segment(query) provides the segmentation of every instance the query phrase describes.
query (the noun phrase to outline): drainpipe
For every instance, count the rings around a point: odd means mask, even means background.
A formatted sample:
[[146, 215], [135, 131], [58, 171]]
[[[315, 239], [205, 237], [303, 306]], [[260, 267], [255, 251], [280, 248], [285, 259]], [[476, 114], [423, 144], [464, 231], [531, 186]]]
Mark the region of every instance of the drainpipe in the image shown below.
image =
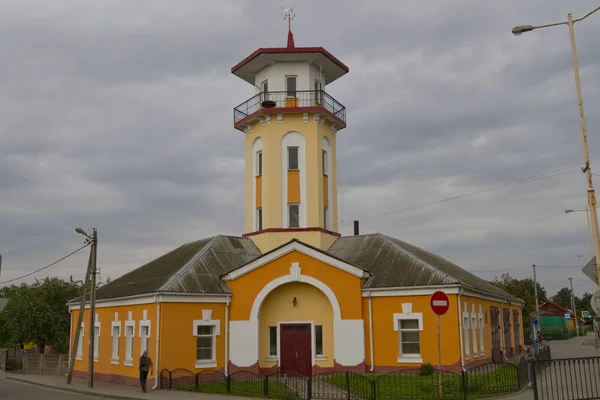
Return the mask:
[[372, 308], [372, 302], [371, 293], [369, 290], [368, 295], [369, 319], [369, 326], [370, 348], [370, 362], [371, 366], [370, 371], [373, 372], [374, 370], [374, 346], [373, 329]]
[[160, 338], [160, 320], [161, 304], [159, 301], [159, 295], [155, 296], [155, 301], [157, 309], [156, 322], [156, 350], [155, 355], [156, 353], [155, 378], [155, 384], [152, 388], [152, 390], [158, 389], [160, 382], [160, 374], [159, 365], [160, 361], [159, 352], [160, 346], [159, 348]]
[[463, 372], [465, 370], [464, 357], [463, 329], [462, 322], [463, 321], [461, 313], [461, 304], [462, 306], [461, 297], [461, 293], [462, 295], [464, 290], [462, 286], [459, 288], [458, 299], [458, 308], [457, 306], [459, 325], [459, 330], [460, 350], [460, 354], [461, 368]]
[[225, 318], [225, 367], [224, 365], [225, 371], [225, 375], [228, 376], [229, 351], [229, 312], [230, 300], [230, 296], [228, 296], [226, 301]]

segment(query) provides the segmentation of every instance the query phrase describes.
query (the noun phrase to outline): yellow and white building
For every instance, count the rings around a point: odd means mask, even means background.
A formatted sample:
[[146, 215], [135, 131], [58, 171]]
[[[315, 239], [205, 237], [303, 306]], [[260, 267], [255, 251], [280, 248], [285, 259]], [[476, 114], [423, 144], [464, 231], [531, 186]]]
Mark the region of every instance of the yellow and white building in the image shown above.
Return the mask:
[[[429, 307], [431, 293], [442, 289], [450, 298], [450, 309], [441, 319], [443, 368], [458, 370], [510, 354], [522, 345], [522, 301], [437, 255], [380, 233], [342, 237], [338, 232], [336, 144], [338, 131], [346, 127], [346, 108], [326, 92], [327, 86], [350, 71], [347, 66], [321, 47], [296, 47], [290, 31], [286, 48], [260, 48], [231, 69], [233, 73], [255, 87], [257, 94], [234, 109], [234, 125], [246, 138], [246, 233], [239, 237], [219, 235], [186, 244], [98, 289], [95, 320], [96, 343], [93, 354], [97, 379], [134, 384], [138, 381], [137, 359], [146, 348], [158, 369], [220, 370], [227, 374], [243, 369], [264, 373], [277, 369], [308, 375], [332, 369], [362, 372], [380, 372], [437, 363], [437, 319]], [[86, 307], [74, 374], [87, 375], [89, 311]], [[76, 300], [69, 303], [73, 325], [78, 319], [79, 305]]]

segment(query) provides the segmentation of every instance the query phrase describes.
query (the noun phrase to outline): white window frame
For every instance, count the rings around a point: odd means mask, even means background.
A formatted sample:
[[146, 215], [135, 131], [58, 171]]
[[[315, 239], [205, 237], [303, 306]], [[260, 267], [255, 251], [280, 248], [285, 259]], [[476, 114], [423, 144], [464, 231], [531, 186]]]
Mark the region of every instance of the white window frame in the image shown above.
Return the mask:
[[[111, 324], [111, 337], [113, 338], [112, 343], [112, 347], [111, 364], [115, 365], [119, 365], [120, 347], [120, 342], [121, 332], [122, 326], [121, 321], [113, 321]], [[115, 328], [117, 328], [117, 333], [115, 337]]]
[[264, 162], [263, 158], [263, 154], [262, 150], [258, 150], [256, 153], [256, 167], [255, 176], [257, 177], [262, 176], [263, 166], [263, 162]]
[[93, 352], [94, 362], [98, 362], [99, 360], [99, 344], [101, 328], [101, 324], [98, 320], [98, 316], [96, 313], [96, 320], [94, 326], [94, 343]]
[[[151, 321], [145, 319], [140, 321], [139, 322], [139, 327], [140, 349], [140, 358], [144, 351], [145, 350], [149, 350], [149, 344], [150, 346], [149, 340], [151, 336]], [[141, 328], [147, 328], [147, 336], [143, 336], [143, 329]]]
[[[300, 228], [301, 223], [300, 208], [300, 204], [298, 203], [288, 203], [288, 217], [287, 226], [290, 228]], [[292, 214], [290, 210], [290, 206], [291, 207], [294, 206], [298, 208], [298, 222], [296, 226], [292, 226], [291, 223], [291, 216]]]
[[478, 324], [477, 321], [477, 316], [475, 312], [475, 306], [476, 305], [472, 304], [471, 321], [472, 334], [473, 348], [473, 358], [477, 358], [478, 357], [477, 332], [477, 328]]
[[[133, 366], [133, 356], [134, 352], [133, 349], [133, 345], [135, 334], [135, 320], [126, 320], [125, 323], [126, 350], [124, 364], [126, 366]], [[128, 335], [128, 328], [131, 328], [131, 335]]]
[[203, 310], [203, 320], [193, 320], [193, 336], [198, 338], [197, 329], [200, 326], [213, 326], [212, 334], [213, 340], [212, 353], [212, 360], [195, 360], [195, 368], [217, 368], [217, 359], [216, 355], [217, 347], [217, 336], [220, 336], [220, 320], [214, 320], [210, 319], [211, 313], [212, 315], [212, 310]]
[[83, 343], [85, 328], [85, 323], [83, 322], [82, 321], [80, 335], [78, 343], [76, 356], [76, 360], [82, 360], [83, 358]]
[[[290, 171], [299, 171], [300, 169], [300, 146], [287, 146], [287, 170]], [[292, 148], [296, 149], [297, 156], [296, 157], [296, 161], [297, 167], [295, 168], [290, 168], [290, 149], [292, 149]]]
[[[402, 304], [404, 313], [394, 313], [393, 316], [394, 331], [398, 332], [398, 352], [397, 363], [422, 363], [423, 361], [422, 355], [411, 354], [403, 355], [401, 352], [401, 338], [400, 321], [405, 320], [418, 320], [418, 331], [421, 332], [423, 331], [423, 313], [412, 313], [412, 303], [406, 303]], [[420, 343], [421, 339], [420, 337], [419, 341]]]
[[[323, 329], [323, 325], [317, 325], [313, 324], [314, 334], [314, 345], [313, 343], [314, 351], [314, 356], [315, 360], [326, 360], [326, 356], [324, 354], [325, 351], [324, 348], [325, 347]], [[319, 326], [321, 330], [321, 344], [322, 346], [321, 353], [317, 353], [317, 327]]]
[[478, 314], [479, 326], [480, 332], [479, 330], [480, 336], [480, 355], [483, 356], [485, 355], [485, 351], [484, 332], [484, 316], [482, 312], [482, 307], [483, 306], [479, 305], [479, 310]]
[[469, 336], [469, 332], [470, 320], [469, 313], [467, 310], [467, 304], [465, 301], [464, 306], [464, 310], [462, 315], [463, 319], [463, 337], [464, 343], [465, 359], [468, 360], [471, 358], [471, 344]]
[[[269, 354], [266, 358], [266, 360], [272, 361], [276, 361], [279, 352], [278, 339], [278, 327], [277, 325], [275, 326], [269, 326], [268, 328], [269, 342]], [[275, 332], [275, 354], [271, 354], [271, 334], [272, 328]]]

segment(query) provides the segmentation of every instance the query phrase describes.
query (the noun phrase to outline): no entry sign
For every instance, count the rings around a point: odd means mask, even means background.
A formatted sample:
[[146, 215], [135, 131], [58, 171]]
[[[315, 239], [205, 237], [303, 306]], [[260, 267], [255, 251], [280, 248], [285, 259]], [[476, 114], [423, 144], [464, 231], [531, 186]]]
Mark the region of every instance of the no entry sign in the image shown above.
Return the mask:
[[432, 294], [430, 301], [430, 306], [432, 310], [435, 314], [439, 316], [444, 315], [448, 311], [449, 307], [449, 298], [443, 291], [437, 291]]

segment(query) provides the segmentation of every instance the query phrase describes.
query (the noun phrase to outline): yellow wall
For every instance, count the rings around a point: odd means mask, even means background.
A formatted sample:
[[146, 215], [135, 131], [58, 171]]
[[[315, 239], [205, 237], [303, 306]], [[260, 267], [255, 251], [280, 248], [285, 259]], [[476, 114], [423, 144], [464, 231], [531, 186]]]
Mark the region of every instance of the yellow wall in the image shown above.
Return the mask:
[[[283, 285], [272, 291], [263, 302], [260, 312], [259, 319], [259, 357], [261, 367], [271, 367], [276, 365], [276, 360], [268, 361], [270, 347], [269, 340], [269, 326], [277, 326], [277, 322], [299, 322], [303, 321], [312, 322], [316, 325], [322, 325], [323, 339], [323, 354], [327, 360], [316, 360], [316, 365], [324, 367], [333, 367], [334, 358], [333, 347], [333, 311], [328, 298], [317, 288], [309, 284], [293, 282]], [[295, 308], [292, 302], [293, 298], [298, 299]]]
[[[253, 156], [252, 145], [256, 138], [260, 137], [263, 141], [263, 173], [262, 178], [263, 202], [263, 229], [280, 228], [284, 226], [282, 219], [281, 188], [282, 183], [281, 146], [281, 139], [287, 132], [294, 131], [302, 134], [306, 142], [306, 175], [307, 227], [324, 227], [323, 212], [324, 204], [321, 162], [322, 142], [323, 137], [327, 137], [331, 147], [329, 151], [332, 165], [328, 184], [332, 185], [332, 198], [328, 199], [332, 220], [330, 230], [337, 231], [338, 220], [337, 199], [336, 135], [331, 130], [329, 122], [315, 123], [313, 113], [308, 115], [308, 121], [304, 122], [302, 113], [296, 114], [284, 114], [281, 124], [276, 121], [277, 115], [271, 116], [271, 122], [261, 124], [257, 122], [252, 125], [252, 129], [246, 133], [246, 233], [252, 232], [252, 215], [255, 211], [252, 207], [252, 186], [254, 175], [252, 168]], [[280, 245], [289, 240], [286, 235], [274, 236], [268, 242], [257, 236], [251, 237], [264, 245], [267, 251]], [[327, 242], [318, 242], [319, 247]]]
[[[422, 296], [398, 297], [372, 297], [374, 352], [374, 365], [379, 366], [420, 367], [421, 363], [410, 364], [406, 363], [398, 363], [398, 356], [400, 355], [399, 332], [394, 330], [394, 314], [403, 312], [401, 303], [412, 303], [412, 313], [423, 313], [423, 330], [420, 334], [421, 354], [424, 363], [429, 362], [437, 366], [438, 355], [437, 348], [437, 317], [430, 309], [430, 295]], [[460, 361], [460, 355], [458, 325], [456, 314], [457, 300], [456, 296], [450, 296], [450, 309], [447, 314], [441, 317], [442, 347], [442, 365], [451, 365]], [[370, 353], [368, 309], [368, 298], [363, 298], [362, 306], [365, 311], [365, 338], [366, 360], [369, 365], [371, 357]]]
[[256, 198], [255, 203], [256, 201], [256, 207], [258, 208], [262, 206], [262, 176], [258, 176], [254, 179], [256, 179]]
[[[139, 334], [139, 321], [143, 319], [143, 310], [147, 310], [147, 319], [151, 321], [148, 353], [152, 359], [156, 361], [156, 304], [147, 304], [115, 307], [95, 308], [100, 324], [100, 334], [98, 348], [98, 361], [94, 365], [95, 372], [100, 373], [134, 377], [139, 376], [137, 365], [141, 352], [141, 344]], [[125, 322], [128, 318], [128, 311], [132, 311], [132, 319], [136, 321], [133, 342], [133, 366], [124, 366], [126, 351]], [[87, 371], [88, 365], [89, 333], [89, 309], [85, 309], [83, 319], [84, 325], [83, 348], [83, 359], [75, 361], [74, 369], [78, 371]], [[121, 335], [119, 343], [119, 365], [111, 364], [112, 352], [112, 323], [115, 311], [119, 313], [118, 317], [121, 322]], [[73, 330], [72, 340], [74, 339], [79, 310], [72, 310]]]
[[341, 307], [342, 319], [361, 319], [361, 278], [355, 276], [319, 261], [297, 251], [293, 251], [281, 257], [234, 280], [226, 282], [232, 293], [230, 320], [248, 320], [254, 300], [265, 285], [277, 278], [290, 273], [290, 267], [293, 262], [299, 262], [302, 275], [307, 275], [316, 278], [325, 284], [334, 292]]
[[168, 351], [161, 351], [161, 369], [166, 368], [172, 370], [178, 368], [185, 368], [197, 372], [202, 369], [195, 369], [196, 353], [196, 339], [193, 335], [193, 320], [202, 320], [202, 310], [212, 310], [211, 320], [220, 320], [220, 335], [216, 337], [217, 369], [225, 366], [225, 357], [224, 353], [225, 345], [225, 303], [161, 303], [161, 323], [162, 327], [161, 338], [161, 348]]
[[281, 232], [266, 232], [249, 237], [262, 253], [266, 253], [276, 247], [288, 242], [293, 239], [297, 239], [304, 243], [320, 249], [327, 250], [339, 237], [320, 231], [283, 231]]

